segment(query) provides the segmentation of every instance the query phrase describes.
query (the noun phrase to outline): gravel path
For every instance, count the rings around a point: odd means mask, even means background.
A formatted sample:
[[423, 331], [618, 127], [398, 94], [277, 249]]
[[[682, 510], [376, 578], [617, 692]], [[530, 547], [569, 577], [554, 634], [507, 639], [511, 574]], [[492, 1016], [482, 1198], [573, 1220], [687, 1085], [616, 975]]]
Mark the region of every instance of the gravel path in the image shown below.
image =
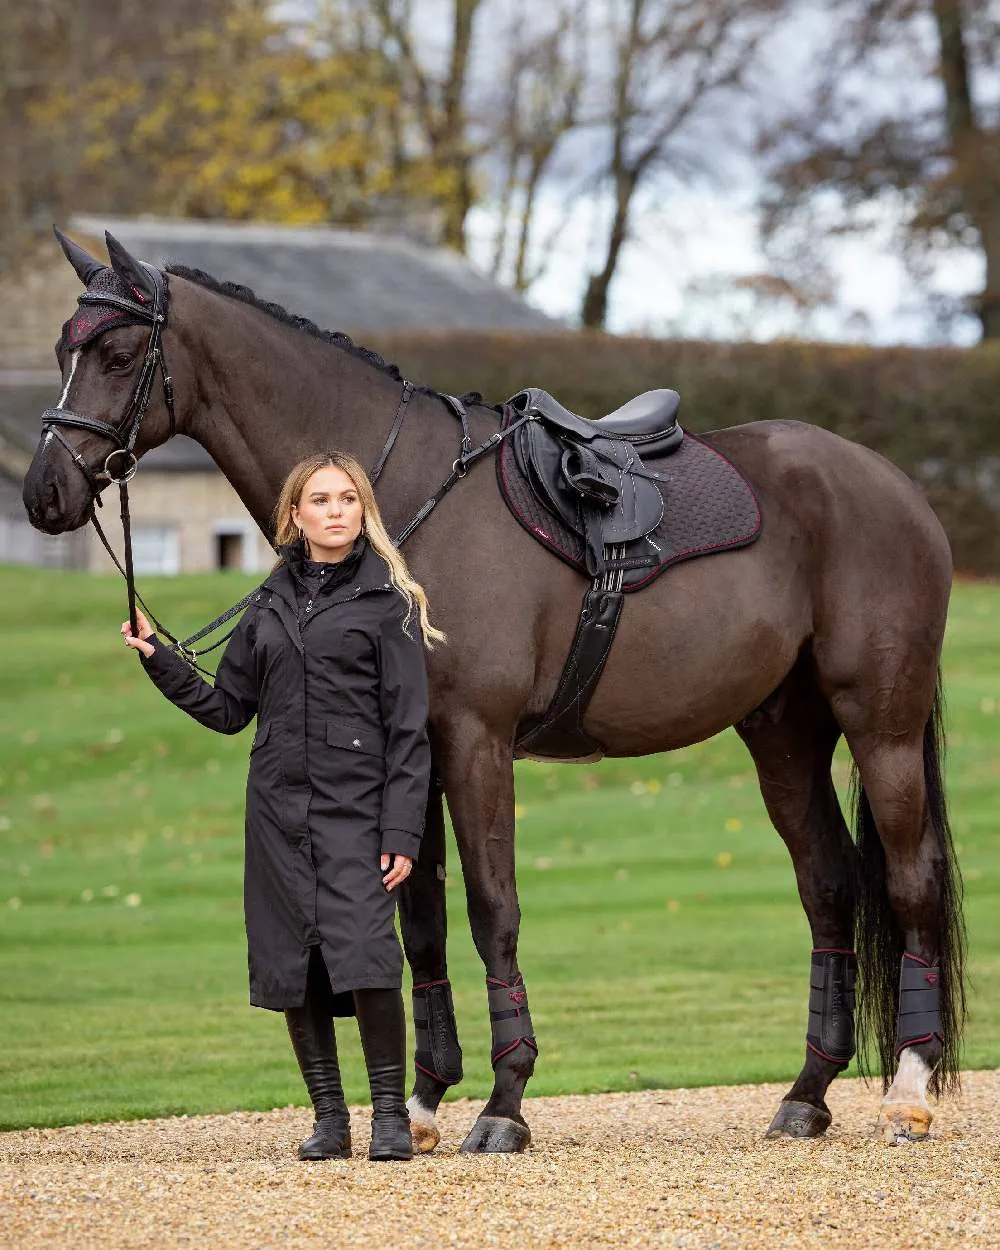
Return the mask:
[[255, 1250], [369, 1246], [374, 1250], [443, 1247], [589, 1247], [794, 1248], [997, 1247], [1000, 1243], [1000, 1146], [992, 1127], [1000, 1121], [1000, 1071], [967, 1074], [962, 1098], [941, 1103], [929, 1142], [891, 1148], [872, 1135], [878, 1093], [855, 1081], [836, 1082], [829, 1100], [835, 1123], [824, 1140], [809, 1142], [763, 1142], [762, 1134], [784, 1089], [776, 1085], [530, 1099], [525, 1109], [538, 1145], [521, 1157], [465, 1157], [456, 1151], [479, 1106], [469, 1102], [448, 1103], [438, 1118], [444, 1137], [437, 1153], [405, 1165], [367, 1162], [367, 1110], [354, 1112], [355, 1160], [298, 1164], [293, 1151], [312, 1123], [303, 1109], [0, 1133], [0, 1246], [28, 1250], [58, 1246], [71, 1250], [186, 1247]]

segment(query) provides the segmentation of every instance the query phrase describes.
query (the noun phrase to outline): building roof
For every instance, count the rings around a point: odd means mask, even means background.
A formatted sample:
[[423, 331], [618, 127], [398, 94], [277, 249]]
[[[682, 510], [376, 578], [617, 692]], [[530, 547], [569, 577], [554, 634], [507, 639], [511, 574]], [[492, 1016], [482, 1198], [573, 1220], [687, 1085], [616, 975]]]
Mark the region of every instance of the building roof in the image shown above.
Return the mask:
[[[162, 266], [173, 262], [206, 271], [218, 279], [248, 285], [260, 298], [272, 301], [326, 329], [342, 330], [363, 339], [365, 334], [404, 329], [522, 330], [557, 331], [562, 327], [509, 290], [489, 280], [458, 254], [389, 234], [333, 228], [76, 215], [70, 221], [70, 232], [101, 259], [105, 228], [139, 258]], [[0, 327], [0, 470], [9, 478], [22, 474], [39, 439], [41, 412], [57, 400], [60, 385], [52, 348], [80, 290], [79, 281], [53, 241], [51, 263], [35, 266], [15, 281], [1, 283], [3, 297], [21, 313]], [[207, 452], [191, 440], [180, 436], [150, 453], [143, 463], [159, 471], [205, 471], [215, 467]]]
[[81, 215], [71, 218], [73, 232], [102, 240], [105, 228], [139, 258], [161, 266], [176, 262], [252, 288], [258, 296], [276, 303], [324, 328], [356, 333], [406, 329], [557, 330], [561, 325], [526, 303], [519, 295], [484, 276], [466, 259], [447, 249], [430, 247], [390, 234], [325, 227], [305, 227], [146, 218], [112, 219]]

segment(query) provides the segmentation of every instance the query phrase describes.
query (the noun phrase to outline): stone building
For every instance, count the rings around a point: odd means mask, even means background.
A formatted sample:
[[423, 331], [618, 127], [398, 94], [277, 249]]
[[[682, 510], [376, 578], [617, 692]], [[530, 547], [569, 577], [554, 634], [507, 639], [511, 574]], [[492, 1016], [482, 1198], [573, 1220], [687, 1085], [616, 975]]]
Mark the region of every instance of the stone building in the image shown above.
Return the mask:
[[[251, 287], [258, 295], [329, 328], [342, 329], [363, 341], [366, 334], [399, 329], [555, 329], [559, 326], [509, 291], [486, 279], [461, 257], [401, 237], [333, 229], [146, 219], [108, 220], [79, 216], [70, 223], [70, 234], [96, 256], [102, 256], [105, 227], [138, 257], [160, 264], [182, 263]], [[38, 441], [40, 415], [60, 394], [53, 345], [80, 292], [80, 283], [53, 240], [51, 259], [0, 291], [5, 307], [19, 309], [0, 329], [0, 561], [107, 572], [114, 569], [91, 527], [59, 538], [42, 535], [28, 525], [20, 498], [21, 481]], [[145, 456], [130, 498], [136, 572], [168, 574], [237, 568], [253, 573], [267, 567], [274, 557], [269, 544], [208, 454], [192, 441], [180, 436]], [[101, 523], [117, 547], [120, 540], [116, 490], [107, 490]]]

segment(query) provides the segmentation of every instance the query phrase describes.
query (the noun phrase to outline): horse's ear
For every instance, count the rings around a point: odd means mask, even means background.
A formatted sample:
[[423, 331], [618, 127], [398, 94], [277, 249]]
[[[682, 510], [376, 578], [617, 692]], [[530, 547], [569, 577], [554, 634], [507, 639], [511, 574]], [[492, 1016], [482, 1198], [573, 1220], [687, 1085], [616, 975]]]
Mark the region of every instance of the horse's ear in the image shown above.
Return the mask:
[[86, 288], [97, 273], [106, 268], [104, 264], [97, 260], [61, 232], [54, 224], [53, 231], [66, 257], [69, 261], [83, 284]]
[[153, 277], [144, 265], [133, 257], [122, 244], [106, 231], [105, 236], [106, 244], [113, 269], [143, 304], [155, 299], [156, 291]]

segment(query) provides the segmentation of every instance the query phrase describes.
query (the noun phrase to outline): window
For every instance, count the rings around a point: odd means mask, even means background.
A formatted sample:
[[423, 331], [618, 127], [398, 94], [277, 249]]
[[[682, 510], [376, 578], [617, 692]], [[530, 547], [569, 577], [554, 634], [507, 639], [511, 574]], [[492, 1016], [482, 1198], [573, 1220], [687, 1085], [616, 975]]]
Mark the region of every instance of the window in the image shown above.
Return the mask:
[[177, 575], [180, 571], [180, 552], [179, 533], [177, 527], [163, 526], [137, 526], [132, 529], [133, 561], [135, 574], [144, 574]]

